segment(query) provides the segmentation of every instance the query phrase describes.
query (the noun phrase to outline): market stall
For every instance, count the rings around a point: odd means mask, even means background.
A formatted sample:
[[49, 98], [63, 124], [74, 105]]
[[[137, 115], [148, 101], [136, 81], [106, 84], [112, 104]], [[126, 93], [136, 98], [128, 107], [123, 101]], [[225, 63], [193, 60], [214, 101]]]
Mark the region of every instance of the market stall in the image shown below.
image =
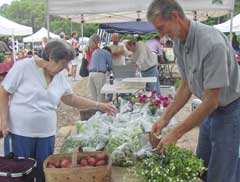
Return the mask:
[[14, 36], [23, 36], [28, 35], [33, 33], [32, 27], [24, 26], [26, 25], [21, 25], [9, 20], [8, 19], [1, 16], [0, 17], [0, 23], [1, 21], [0, 28], [0, 35], [9, 36], [13, 37], [12, 38], [13, 56], [13, 60], [16, 61], [16, 56], [14, 40]]

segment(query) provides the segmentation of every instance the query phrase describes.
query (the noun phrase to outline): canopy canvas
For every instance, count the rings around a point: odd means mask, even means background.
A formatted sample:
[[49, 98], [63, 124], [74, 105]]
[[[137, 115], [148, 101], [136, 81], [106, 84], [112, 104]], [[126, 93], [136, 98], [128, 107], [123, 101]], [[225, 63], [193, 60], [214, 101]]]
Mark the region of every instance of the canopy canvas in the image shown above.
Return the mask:
[[[152, 0], [138, 0], [140, 1], [132, 0], [76, 0], [67, 0], [69, 1], [61, 0], [48, 0], [48, 14], [53, 15], [60, 16], [70, 18], [75, 22], [96, 23], [103, 23], [132, 21], [136, 21], [136, 19], [146, 20], [146, 11], [151, 1]], [[205, 19], [210, 16], [215, 17], [223, 15], [228, 13], [234, 9], [234, 0], [203, 0], [199, 1], [193, 0], [177, 0], [182, 6], [188, 16], [192, 18], [196, 16], [197, 19], [201, 20]], [[195, 10], [196, 14], [193, 13]]]
[[138, 34], [153, 33], [157, 33], [157, 31], [153, 25], [151, 23], [147, 22], [139, 22], [133, 21], [135, 22], [130, 22], [112, 23], [100, 24], [99, 27], [99, 29], [101, 29], [105, 30], [110, 33], [116, 32], [119, 33], [123, 33]]
[[1, 16], [0, 17], [0, 35], [18, 36], [23, 36], [27, 35], [32, 34], [33, 30], [32, 31], [32, 27], [22, 25], [9, 20], [8, 19]]
[[[23, 38], [23, 42], [41, 42], [43, 37], [48, 37], [48, 30], [46, 28], [42, 27], [42, 28], [37, 31], [37, 32], [30, 36]], [[60, 38], [59, 35], [57, 35], [53, 33], [50, 32], [50, 38]]]
[[[231, 26], [231, 20], [232, 19], [228, 20], [225, 22], [220, 24], [214, 25], [214, 27], [222, 32], [230, 32]], [[232, 20], [232, 32], [240, 32], [240, 14], [239, 14], [235, 16]]]

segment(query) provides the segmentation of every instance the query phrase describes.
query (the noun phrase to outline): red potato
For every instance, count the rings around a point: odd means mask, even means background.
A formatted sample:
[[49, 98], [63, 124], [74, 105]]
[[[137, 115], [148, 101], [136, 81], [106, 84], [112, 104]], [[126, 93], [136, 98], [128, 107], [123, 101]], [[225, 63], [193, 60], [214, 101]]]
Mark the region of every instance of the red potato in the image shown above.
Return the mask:
[[56, 167], [57, 168], [61, 168], [61, 164], [60, 160], [58, 160], [54, 162], [54, 164]]
[[82, 159], [80, 162], [80, 165], [83, 167], [88, 165], [88, 161], [86, 159]]
[[100, 160], [96, 162], [96, 166], [102, 166], [106, 165], [106, 161], [104, 160]]
[[[50, 161], [47, 163], [47, 167], [52, 168], [53, 168], [54, 165], [54, 169], [56, 167], [54, 162]], [[49, 167], [50, 166], [52, 167]]]
[[70, 168], [71, 167], [71, 163], [70, 160], [66, 159], [63, 159], [61, 162], [61, 167], [64, 168]]
[[56, 168], [53, 164], [49, 164], [48, 166], [47, 164], [47, 168]]
[[89, 156], [87, 159], [88, 165], [93, 166], [95, 166], [96, 162], [96, 159], [93, 157]]
[[96, 156], [96, 160], [98, 161], [102, 160], [106, 160], [107, 159], [107, 155], [104, 153], [97, 153]]

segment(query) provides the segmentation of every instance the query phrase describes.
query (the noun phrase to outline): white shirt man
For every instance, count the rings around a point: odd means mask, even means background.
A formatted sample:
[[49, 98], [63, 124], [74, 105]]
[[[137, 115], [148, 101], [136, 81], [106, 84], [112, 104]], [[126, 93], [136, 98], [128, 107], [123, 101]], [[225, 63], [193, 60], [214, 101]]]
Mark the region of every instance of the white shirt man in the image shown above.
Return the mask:
[[112, 52], [113, 60], [113, 65], [125, 65], [125, 58], [126, 52], [124, 48], [124, 46], [119, 44], [119, 38], [117, 33], [114, 33], [112, 36], [113, 45], [110, 46]]

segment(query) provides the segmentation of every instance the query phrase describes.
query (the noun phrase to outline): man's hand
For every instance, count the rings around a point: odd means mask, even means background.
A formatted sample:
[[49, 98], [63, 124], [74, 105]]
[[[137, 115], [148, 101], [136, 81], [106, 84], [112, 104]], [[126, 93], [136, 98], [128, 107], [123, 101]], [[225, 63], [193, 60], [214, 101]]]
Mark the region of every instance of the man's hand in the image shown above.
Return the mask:
[[105, 112], [109, 114], [109, 115], [113, 115], [117, 113], [117, 110], [115, 106], [109, 103], [99, 103], [98, 107], [100, 111], [101, 110], [103, 112]]
[[171, 144], [175, 145], [176, 144], [178, 139], [179, 139], [178, 134], [175, 130], [176, 129], [174, 129], [170, 130], [167, 134], [168, 135], [166, 135], [162, 138], [157, 146], [157, 150], [158, 148], [161, 154], [162, 153], [164, 152], [164, 147], [167, 145]]
[[150, 142], [154, 149], [158, 144], [159, 142], [159, 140], [157, 136], [160, 135], [161, 132], [165, 125], [163, 121], [161, 119], [160, 121], [153, 124], [150, 135]]

